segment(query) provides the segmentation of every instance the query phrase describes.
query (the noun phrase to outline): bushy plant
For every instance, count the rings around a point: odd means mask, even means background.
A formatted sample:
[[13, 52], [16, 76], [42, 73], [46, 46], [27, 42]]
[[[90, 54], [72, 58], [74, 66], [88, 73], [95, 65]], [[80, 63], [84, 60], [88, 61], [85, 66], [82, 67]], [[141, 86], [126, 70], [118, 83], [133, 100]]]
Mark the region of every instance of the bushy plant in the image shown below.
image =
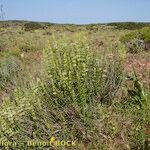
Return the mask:
[[128, 91], [129, 97], [131, 101], [131, 103], [132, 103], [140, 107], [141, 107], [145, 106], [148, 102], [147, 95], [143, 86], [140, 82], [137, 76], [135, 70], [134, 72], [134, 76], [129, 78], [133, 83], [133, 87], [132, 89], [128, 88]]
[[150, 27], [145, 27], [147, 28], [144, 28], [139, 31], [140, 37], [140, 39], [144, 40], [144, 42], [150, 42]]
[[134, 31], [134, 32], [129, 33], [122, 36], [120, 39], [121, 42], [126, 43], [124, 42], [129, 42], [131, 40], [135, 39], [139, 37], [139, 33], [138, 33]]
[[133, 39], [137, 39], [142, 40], [145, 42], [150, 42], [150, 28], [149, 27], [145, 27], [145, 28], [138, 30], [135, 31], [124, 35], [124, 36], [121, 37], [120, 41], [123, 42], [128, 42]]
[[27, 31], [31, 31], [39, 29], [44, 29], [46, 26], [41, 23], [31, 22], [27, 22], [29, 23], [25, 23], [24, 26], [24, 30]]
[[86, 40], [81, 38], [79, 40], [71, 41], [66, 38], [62, 38], [58, 40], [53, 39], [48, 48], [44, 50], [44, 54], [46, 67], [48, 75], [47, 81], [45, 85], [48, 91], [46, 91], [46, 96], [50, 103], [53, 103], [57, 105], [64, 106], [69, 104], [76, 103], [79, 105], [83, 106], [87, 103], [91, 103], [94, 101], [101, 101], [105, 103], [109, 102], [113, 99], [116, 92], [121, 82], [122, 68], [121, 63], [118, 59], [117, 56], [113, 56], [112, 59], [107, 60], [107, 55], [103, 54], [98, 55], [96, 52], [92, 52]]
[[32, 41], [27, 39], [27, 40], [22, 43], [19, 48], [21, 48], [19, 49], [23, 52], [35, 51], [36, 49], [36, 47]]
[[128, 52], [133, 53], [137, 53], [143, 50], [147, 50], [147, 47], [146, 46], [148, 42], [149, 44], [150, 40], [150, 29], [149, 27], [145, 27], [145, 28], [129, 33], [121, 37], [120, 41], [124, 43], [126, 46], [128, 50]]

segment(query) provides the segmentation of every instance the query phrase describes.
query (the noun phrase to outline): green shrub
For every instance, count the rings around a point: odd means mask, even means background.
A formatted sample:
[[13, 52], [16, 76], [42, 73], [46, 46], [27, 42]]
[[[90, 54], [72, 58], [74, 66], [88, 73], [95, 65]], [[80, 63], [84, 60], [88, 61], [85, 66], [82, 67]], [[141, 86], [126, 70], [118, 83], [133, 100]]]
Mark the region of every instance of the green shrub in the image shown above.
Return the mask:
[[150, 26], [149, 28], [147, 27], [148, 28], [144, 28], [139, 31], [139, 35], [140, 37], [139, 38], [141, 39], [145, 41], [143, 42], [150, 42]]
[[46, 85], [48, 91], [46, 91], [46, 96], [50, 103], [53, 103], [57, 105], [64, 106], [67, 104], [75, 103], [79, 105], [83, 106], [87, 103], [91, 103], [94, 101], [102, 101], [105, 103], [110, 102], [114, 97], [121, 82], [122, 70], [122, 65], [117, 56], [112, 57], [112, 59], [107, 60], [107, 55], [102, 55], [104, 54], [99, 55], [95, 52], [91, 51], [87, 41], [83, 39], [76, 40], [73, 42], [66, 38], [63, 38], [60, 40], [53, 39], [52, 42], [48, 48], [44, 50], [45, 63], [47, 69], [48, 77]]
[[25, 23], [24, 26], [25, 31], [30, 31], [40, 29], [45, 29], [47, 27], [41, 23], [31, 22], [27, 22], [29, 23]]
[[24, 52], [35, 51], [36, 49], [36, 47], [32, 41], [32, 40], [25, 39], [27, 40], [25, 41], [20, 45], [19, 49]]
[[26, 33], [22, 30], [20, 30], [17, 32], [21, 35], [25, 34]]
[[127, 111], [129, 111], [126, 115], [133, 120], [132, 130], [130, 133], [129, 141], [133, 141], [131, 142], [130, 143], [130, 147], [133, 149], [142, 149], [147, 150], [150, 148], [149, 133], [150, 115], [149, 116], [150, 106], [150, 93], [148, 89], [145, 89], [136, 76], [133, 81], [133, 88], [128, 88], [129, 100], [129, 104], [125, 104], [127, 105]]
[[119, 23], [115, 22], [117, 23], [109, 23], [108, 25], [117, 27], [115, 28], [117, 29], [126, 30], [124, 29], [133, 30], [142, 29], [144, 27], [149, 27], [150, 25], [150, 23], [145, 23], [131, 22], [124, 22], [120, 23], [122, 22]]
[[138, 33], [135, 31], [124, 35], [121, 37], [120, 41], [126, 43], [124, 42], [129, 42], [129, 41], [137, 38], [138, 36], [139, 38], [139, 33]]
[[146, 43], [149, 43], [150, 41], [150, 29], [149, 27], [145, 27], [145, 28], [129, 33], [121, 37], [120, 41], [125, 44], [128, 50], [128, 52], [133, 53], [137, 53], [145, 49], [147, 49], [146, 47]]
[[135, 39], [143, 40], [145, 42], [150, 42], [150, 28], [148, 27], [138, 30], [135, 31], [127, 34], [121, 37], [120, 41], [126, 43], [124, 42], [129, 42], [130, 40]]
[[134, 75], [131, 79], [131, 76], [130, 79], [133, 83], [133, 88], [131, 89], [128, 88], [128, 94], [132, 104], [134, 104], [140, 107], [142, 107], [146, 105], [147, 105], [148, 101], [148, 99], [147, 95], [143, 86], [140, 82], [135, 72], [134, 71]]

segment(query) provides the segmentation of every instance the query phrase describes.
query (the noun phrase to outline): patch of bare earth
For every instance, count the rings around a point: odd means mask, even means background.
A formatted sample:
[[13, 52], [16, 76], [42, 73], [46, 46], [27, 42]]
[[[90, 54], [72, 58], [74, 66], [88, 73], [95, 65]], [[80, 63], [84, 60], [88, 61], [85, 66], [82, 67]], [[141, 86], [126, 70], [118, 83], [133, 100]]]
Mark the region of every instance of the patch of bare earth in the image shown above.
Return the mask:
[[36, 61], [41, 62], [43, 55], [42, 57], [42, 52], [40, 51], [36, 51], [38, 52], [31, 52], [23, 53], [20, 55], [22, 59], [28, 60], [32, 60]]
[[2, 105], [4, 98], [8, 97], [9, 96], [9, 92], [5, 91], [2, 91], [1, 89], [0, 94], [0, 107]]
[[127, 57], [125, 66], [125, 70], [129, 76], [130, 75], [133, 73], [133, 67], [136, 72], [140, 81], [144, 84], [143, 85], [149, 88], [150, 86], [150, 79], [149, 81], [150, 75], [150, 52], [146, 52], [142, 54], [127, 54]]

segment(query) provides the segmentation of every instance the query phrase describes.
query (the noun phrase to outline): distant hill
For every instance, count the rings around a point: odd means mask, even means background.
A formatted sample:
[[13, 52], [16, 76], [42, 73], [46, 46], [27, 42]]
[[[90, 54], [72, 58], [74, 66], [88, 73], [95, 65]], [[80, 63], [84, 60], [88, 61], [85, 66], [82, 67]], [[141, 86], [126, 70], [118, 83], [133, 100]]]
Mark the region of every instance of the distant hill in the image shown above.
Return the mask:
[[11, 21], [7, 20], [9, 21], [0, 21], [0, 26], [4, 25], [7, 26], [24, 26], [26, 24], [30, 24], [28, 23], [32, 24], [36, 24], [47, 25], [57, 25], [55, 23], [41, 22], [28, 21], [20, 20], [9, 20]]
[[51, 26], [75, 26], [73, 27], [77, 26], [81, 26], [92, 27], [102, 25], [112, 26], [116, 28], [116, 29], [120, 29], [122, 30], [126, 29], [129, 30], [133, 30], [140, 29], [144, 27], [150, 27], [150, 22], [118, 22], [106, 23], [90, 24], [81, 25], [69, 24], [61, 24], [45, 22], [39, 22], [19, 20], [9, 20], [7, 21], [0, 21], [0, 27], [18, 26], [25, 27], [27, 30], [38, 29], [40, 28], [41, 29]]

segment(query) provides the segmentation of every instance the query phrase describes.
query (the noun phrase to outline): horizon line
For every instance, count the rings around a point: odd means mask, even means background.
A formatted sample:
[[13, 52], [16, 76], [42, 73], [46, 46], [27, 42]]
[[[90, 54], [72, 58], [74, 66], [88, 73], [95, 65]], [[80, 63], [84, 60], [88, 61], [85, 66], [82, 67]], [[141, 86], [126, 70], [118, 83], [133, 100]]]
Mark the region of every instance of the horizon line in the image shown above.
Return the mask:
[[12, 21], [16, 22], [14, 21], [18, 22], [16, 21], [20, 22], [18, 21], [23, 22], [29, 22], [44, 23], [54, 24], [63, 25], [90, 25], [94, 24], [92, 25], [97, 24], [102, 24], [103, 26], [103, 24], [118, 23], [150, 23], [150, 22], [144, 21], [119, 21], [105, 22], [98, 22], [100, 23], [97, 22], [93, 23], [95, 22], [87, 23], [80, 23], [82, 24], [78, 23], [66, 23], [68, 22], [64, 23], [58, 22], [57, 23], [53, 22], [43, 21], [29, 20], [23, 20], [19, 19], [15, 20], [16, 19], [8, 20], [7, 20], [3, 19], [5, 20], [0, 20], [0, 22], [5, 22], [6, 21], [7, 22]]

